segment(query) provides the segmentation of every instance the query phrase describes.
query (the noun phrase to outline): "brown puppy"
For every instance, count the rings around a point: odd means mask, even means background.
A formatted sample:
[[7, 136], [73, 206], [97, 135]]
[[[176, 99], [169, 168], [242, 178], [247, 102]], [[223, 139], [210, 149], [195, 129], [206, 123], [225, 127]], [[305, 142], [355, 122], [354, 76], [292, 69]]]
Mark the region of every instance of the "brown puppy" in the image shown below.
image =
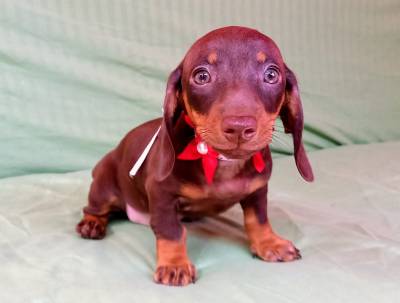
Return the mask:
[[[170, 285], [186, 285], [196, 280], [195, 268], [186, 254], [186, 233], [181, 221], [182, 217], [195, 218], [219, 213], [239, 202], [243, 208], [245, 229], [249, 239], [251, 252], [266, 261], [292, 261], [300, 258], [299, 252], [291, 242], [280, 237], [273, 232], [267, 217], [267, 184], [272, 168], [271, 154], [268, 145], [271, 141], [275, 120], [279, 115], [284, 124], [285, 131], [293, 136], [295, 161], [299, 171], [305, 180], [313, 181], [313, 174], [302, 143], [303, 117], [302, 108], [295, 76], [285, 64], [277, 46], [270, 38], [254, 30], [241, 27], [227, 27], [212, 31], [194, 43], [179, 66], [169, 76], [165, 98], [163, 118], [150, 121], [130, 131], [119, 145], [102, 159], [93, 170], [93, 182], [90, 189], [88, 206], [84, 208], [84, 217], [76, 228], [83, 238], [102, 239], [105, 235], [110, 213], [124, 211], [134, 221], [150, 225], [155, 234], [157, 243], [157, 268], [154, 275], [155, 282]], [[129, 172], [153, 137], [155, 141], [139, 170], [130, 178]], [[159, 133], [155, 135], [160, 125]]]

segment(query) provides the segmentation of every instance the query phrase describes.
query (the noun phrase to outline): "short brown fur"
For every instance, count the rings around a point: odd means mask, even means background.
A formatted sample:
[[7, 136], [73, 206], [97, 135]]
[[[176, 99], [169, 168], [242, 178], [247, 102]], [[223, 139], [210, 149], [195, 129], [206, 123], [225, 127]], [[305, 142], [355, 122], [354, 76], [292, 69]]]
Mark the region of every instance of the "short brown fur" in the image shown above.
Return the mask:
[[[267, 199], [268, 183], [272, 170], [272, 160], [269, 145], [271, 141], [276, 118], [280, 116], [286, 132], [292, 134], [295, 160], [299, 172], [306, 181], [313, 181], [313, 173], [302, 143], [303, 111], [295, 75], [286, 65], [275, 43], [268, 37], [255, 30], [242, 27], [226, 27], [210, 32], [194, 43], [178, 66], [169, 75], [163, 108], [163, 117], [149, 121], [131, 130], [114, 149], [102, 158], [93, 170], [93, 181], [90, 188], [87, 206], [83, 209], [84, 217], [76, 227], [77, 231], [83, 238], [100, 239], [105, 236], [109, 218], [117, 214], [125, 214], [127, 209], [135, 211], [139, 214], [146, 214], [156, 238], [157, 248], [157, 265], [154, 275], [155, 282], [167, 285], [181, 286], [195, 282], [196, 271], [187, 254], [186, 247], [186, 231], [180, 218], [196, 218], [216, 215], [239, 203], [243, 209], [245, 229], [249, 239], [251, 252], [266, 261], [294, 261], [301, 255], [291, 242], [276, 235], [272, 230], [267, 215]], [[181, 160], [176, 158], [196, 135], [226, 159], [220, 160], [211, 184], [206, 182], [201, 160]], [[130, 177], [128, 173], [160, 126], [160, 131], [146, 159], [135, 176]], [[266, 167], [260, 172], [254, 166], [252, 160], [256, 153], [262, 157]], [[188, 114], [195, 127], [189, 126], [183, 117]], [[202, 73], [199, 79], [194, 76], [200, 68]], [[273, 68], [266, 81], [265, 72]]]
[[209, 54], [207, 58], [209, 64], [215, 64], [217, 61], [217, 56], [216, 52], [213, 52]]

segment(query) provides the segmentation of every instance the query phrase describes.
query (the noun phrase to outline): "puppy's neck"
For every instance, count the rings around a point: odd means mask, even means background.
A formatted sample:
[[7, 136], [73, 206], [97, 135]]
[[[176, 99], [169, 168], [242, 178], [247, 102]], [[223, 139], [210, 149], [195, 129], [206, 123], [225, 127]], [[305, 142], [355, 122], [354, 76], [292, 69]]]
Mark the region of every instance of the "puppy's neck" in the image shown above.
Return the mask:
[[244, 159], [230, 159], [227, 158], [223, 159], [219, 159], [217, 168], [216, 173], [214, 177], [215, 180], [222, 180], [231, 179], [239, 174], [243, 169], [245, 165], [248, 160]]

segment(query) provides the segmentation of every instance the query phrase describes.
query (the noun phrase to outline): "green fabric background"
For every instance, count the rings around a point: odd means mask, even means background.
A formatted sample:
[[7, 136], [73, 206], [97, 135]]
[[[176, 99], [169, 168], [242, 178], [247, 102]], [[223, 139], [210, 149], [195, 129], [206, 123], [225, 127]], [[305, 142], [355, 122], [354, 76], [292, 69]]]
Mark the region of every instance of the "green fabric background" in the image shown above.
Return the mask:
[[[378, 142], [399, 139], [400, 98], [397, 91], [400, 79], [400, 5], [398, 1], [231, 1], [125, 1], [79, 1], [28, 1], [0, 0], [0, 177], [45, 172], [64, 172], [90, 168], [104, 153], [115, 145], [129, 129], [144, 121], [160, 115], [166, 76], [178, 64], [188, 48], [197, 38], [214, 28], [233, 24], [254, 27], [272, 37], [279, 45], [287, 64], [297, 73], [306, 117], [305, 141], [309, 150], [332, 147], [345, 144]], [[291, 153], [290, 139], [281, 134], [282, 139], [273, 146], [278, 153]]]
[[76, 235], [74, 228], [81, 216], [81, 208], [86, 202], [88, 188], [91, 180], [89, 171], [60, 174], [43, 174], [0, 179], [0, 302], [9, 303], [146, 303], [150, 302], [249, 303], [257, 302], [290, 303], [398, 303], [400, 296], [400, 206], [400, 161], [390, 161], [400, 155], [400, 142], [388, 142], [380, 144], [354, 145], [309, 153], [317, 181], [309, 185], [301, 179], [295, 168], [292, 157], [282, 157], [274, 161], [274, 171], [269, 187], [269, 217], [276, 232], [293, 241], [302, 253], [303, 259], [289, 263], [267, 263], [251, 257], [242, 224], [243, 216], [240, 207], [235, 207], [220, 216], [186, 225], [188, 232], [188, 253], [198, 270], [199, 279], [195, 284], [182, 288], [166, 287], [155, 284], [152, 280], [156, 257], [154, 236], [150, 228], [125, 221], [116, 221], [110, 224], [106, 238], [100, 241], [85, 240]]

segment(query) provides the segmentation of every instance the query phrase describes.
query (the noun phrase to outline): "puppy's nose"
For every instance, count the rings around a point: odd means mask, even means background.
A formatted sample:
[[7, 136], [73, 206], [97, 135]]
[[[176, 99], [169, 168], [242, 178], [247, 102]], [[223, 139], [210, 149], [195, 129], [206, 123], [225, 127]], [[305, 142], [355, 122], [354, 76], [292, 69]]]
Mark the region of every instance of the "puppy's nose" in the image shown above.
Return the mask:
[[254, 137], [256, 133], [256, 119], [251, 116], [228, 116], [223, 119], [222, 124], [222, 130], [225, 136], [228, 140], [233, 142], [240, 141], [247, 141]]

